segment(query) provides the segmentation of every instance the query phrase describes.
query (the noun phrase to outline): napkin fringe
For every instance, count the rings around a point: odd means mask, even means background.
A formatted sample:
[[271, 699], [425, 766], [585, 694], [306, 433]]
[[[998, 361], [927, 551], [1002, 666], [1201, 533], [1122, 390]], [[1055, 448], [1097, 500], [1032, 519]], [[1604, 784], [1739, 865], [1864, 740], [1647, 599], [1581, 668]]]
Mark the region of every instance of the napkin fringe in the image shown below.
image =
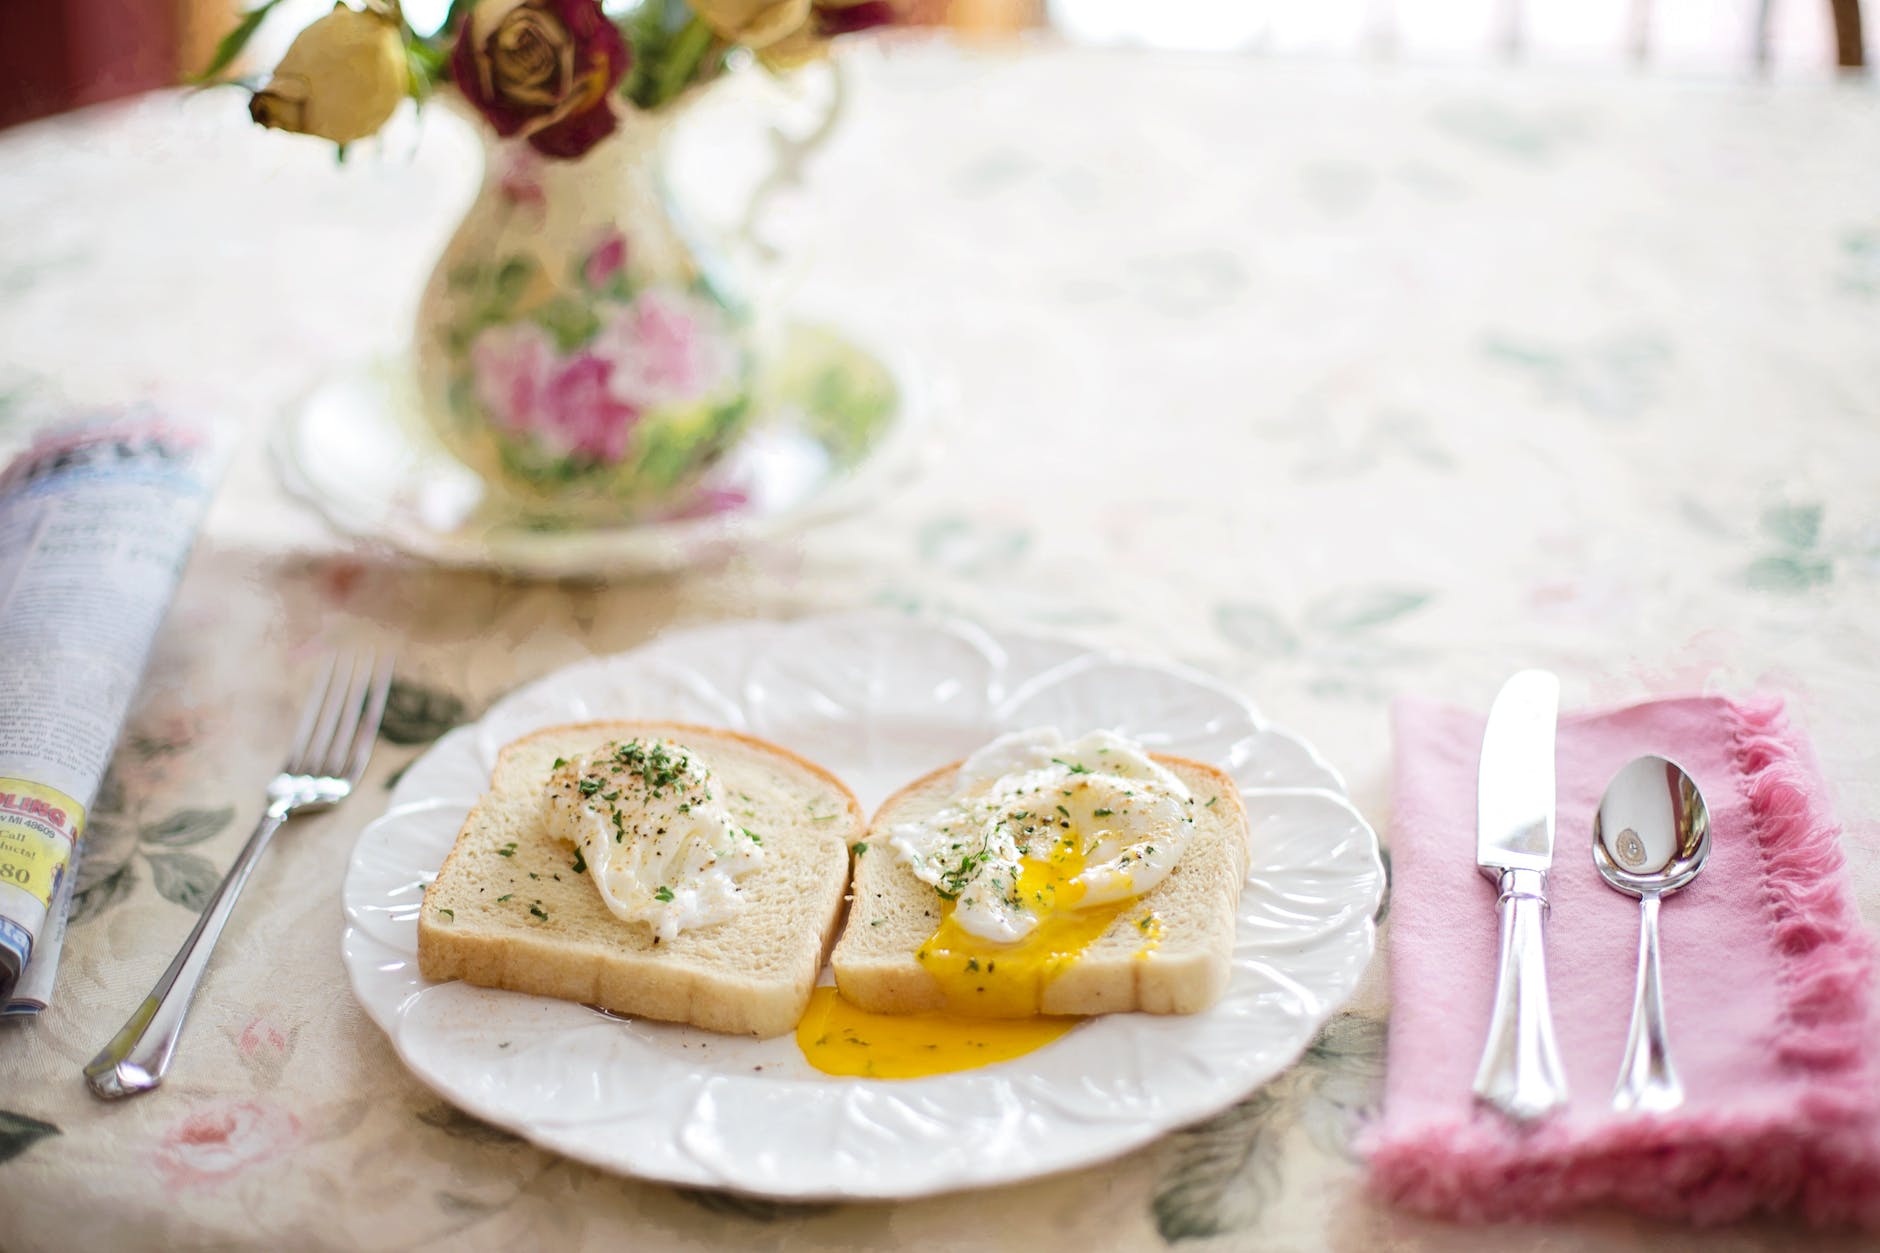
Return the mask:
[[[1871, 1084], [1860, 1084], [1859, 1067], [1849, 1076], [1849, 1065], [1860, 1058], [1869, 1024], [1873, 947], [1845, 890], [1838, 827], [1811, 799], [1820, 791], [1810, 764], [1798, 755], [1781, 702], [1747, 705], [1730, 702], [1737, 762], [1763, 868], [1762, 901], [1783, 960], [1787, 1004], [1773, 1043], [1783, 1063], [1825, 1077], [1832, 1070], [1855, 1082], [1847, 1094], [1872, 1104]], [[1832, 1103], [1837, 1093], [1825, 1090], [1817, 1094]]]

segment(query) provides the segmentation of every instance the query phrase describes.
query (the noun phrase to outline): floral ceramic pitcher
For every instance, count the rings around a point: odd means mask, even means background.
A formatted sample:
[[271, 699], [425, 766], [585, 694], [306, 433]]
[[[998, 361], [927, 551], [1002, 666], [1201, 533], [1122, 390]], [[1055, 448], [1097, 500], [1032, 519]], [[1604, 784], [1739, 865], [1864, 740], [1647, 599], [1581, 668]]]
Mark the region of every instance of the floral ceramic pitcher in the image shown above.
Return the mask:
[[671, 114], [627, 114], [619, 128], [577, 160], [550, 160], [518, 141], [494, 141], [480, 194], [439, 261], [421, 302], [416, 340], [420, 387], [428, 420], [445, 446], [497, 491], [538, 508], [546, 519], [603, 521], [649, 516], [671, 507], [742, 433], [749, 419], [753, 360], [749, 321], [684, 238], [660, 189], [657, 161]]

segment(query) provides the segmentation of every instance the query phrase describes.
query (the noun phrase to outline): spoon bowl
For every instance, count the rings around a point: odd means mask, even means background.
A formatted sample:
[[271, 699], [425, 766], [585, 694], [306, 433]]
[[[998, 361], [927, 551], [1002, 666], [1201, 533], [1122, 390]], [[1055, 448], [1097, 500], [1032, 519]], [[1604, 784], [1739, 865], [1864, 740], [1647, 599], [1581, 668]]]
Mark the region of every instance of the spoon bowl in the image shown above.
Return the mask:
[[1601, 875], [1610, 886], [1635, 897], [1670, 895], [1688, 885], [1703, 867], [1711, 849], [1709, 811], [1695, 783], [1682, 768], [1661, 756], [1636, 757], [1613, 776], [1594, 818], [1593, 858]]
[[1661, 982], [1658, 917], [1662, 898], [1687, 886], [1701, 870], [1711, 851], [1709, 812], [1695, 783], [1682, 768], [1660, 756], [1641, 756], [1620, 769], [1609, 784], [1594, 819], [1592, 855], [1601, 876], [1612, 888], [1640, 899], [1640, 946], [1634, 1006], [1625, 1057], [1611, 1103], [1619, 1111], [1665, 1112], [1682, 1104], [1685, 1095], [1669, 1056]]

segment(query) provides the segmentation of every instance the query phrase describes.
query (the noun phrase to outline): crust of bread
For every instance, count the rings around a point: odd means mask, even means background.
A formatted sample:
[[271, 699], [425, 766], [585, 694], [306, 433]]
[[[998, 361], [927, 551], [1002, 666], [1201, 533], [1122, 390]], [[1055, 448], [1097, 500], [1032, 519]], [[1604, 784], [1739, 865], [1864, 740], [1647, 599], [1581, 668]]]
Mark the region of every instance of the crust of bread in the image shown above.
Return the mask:
[[[1231, 777], [1211, 765], [1170, 755], [1152, 754], [1154, 760], [1178, 774], [1196, 795], [1217, 797], [1214, 806], [1198, 808], [1195, 839], [1167, 877], [1120, 914], [1113, 924], [1042, 989], [1040, 1012], [1078, 1016], [1135, 1011], [1165, 1014], [1192, 1014], [1213, 1006], [1225, 989], [1230, 971], [1238, 902], [1250, 859], [1248, 820], [1243, 800]], [[903, 814], [943, 802], [961, 763], [957, 761], [918, 778], [889, 797], [876, 812], [865, 842], [882, 855], [858, 857], [849, 922], [830, 959], [843, 998], [873, 1012], [909, 1013], [946, 1008], [944, 990], [914, 955], [943, 917], [943, 899], [888, 849], [887, 831]], [[1145, 942], [1141, 921], [1152, 914], [1163, 936], [1153, 944]]]
[[[575, 1001], [634, 1016], [686, 1023], [719, 1032], [767, 1037], [792, 1031], [804, 1011], [843, 915], [852, 845], [865, 825], [859, 802], [833, 774], [787, 749], [739, 732], [684, 723], [635, 720], [591, 722], [544, 728], [503, 747], [487, 793], [474, 805], [426, 897], [419, 919], [419, 969], [428, 981], [452, 980]], [[588, 876], [572, 869], [572, 846], [547, 833], [545, 788], [549, 760], [636, 736], [665, 738], [685, 744], [710, 763], [735, 816], [763, 834], [768, 858], [739, 881], [747, 904], [736, 916], [712, 926], [690, 930], [662, 945], [646, 923], [624, 921], [609, 912]]]

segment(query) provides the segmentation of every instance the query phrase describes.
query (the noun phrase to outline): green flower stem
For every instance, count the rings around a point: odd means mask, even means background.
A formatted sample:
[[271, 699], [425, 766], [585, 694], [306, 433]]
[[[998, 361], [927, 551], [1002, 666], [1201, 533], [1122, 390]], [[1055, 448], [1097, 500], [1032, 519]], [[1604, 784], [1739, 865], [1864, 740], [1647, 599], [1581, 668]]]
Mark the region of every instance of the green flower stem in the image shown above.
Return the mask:
[[664, 62], [659, 68], [651, 107], [657, 108], [671, 101], [692, 81], [714, 41], [713, 31], [701, 18], [694, 17], [676, 36], [669, 47]]

